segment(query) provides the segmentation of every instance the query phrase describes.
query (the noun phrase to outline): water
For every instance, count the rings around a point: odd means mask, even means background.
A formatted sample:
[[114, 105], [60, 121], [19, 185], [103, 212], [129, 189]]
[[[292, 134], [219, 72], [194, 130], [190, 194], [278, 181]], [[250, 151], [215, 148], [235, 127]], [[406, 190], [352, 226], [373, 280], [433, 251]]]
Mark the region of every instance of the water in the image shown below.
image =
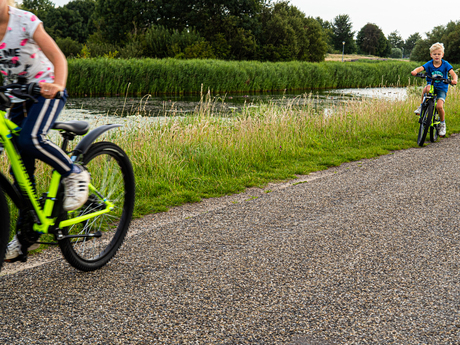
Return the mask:
[[365, 89], [336, 89], [316, 91], [280, 92], [272, 92], [248, 94], [209, 95], [202, 98], [198, 95], [174, 95], [134, 97], [97, 97], [69, 98], [63, 114], [74, 116], [84, 119], [96, 116], [106, 116], [115, 117], [140, 115], [153, 117], [175, 115], [185, 115], [199, 109], [201, 100], [208, 100], [213, 108], [213, 113], [229, 114], [240, 111], [244, 106], [256, 107], [262, 103], [271, 103], [286, 104], [291, 101], [299, 104], [312, 103], [316, 107], [328, 112], [332, 106], [352, 99], [371, 98], [402, 99], [406, 97], [406, 88], [367, 88]]

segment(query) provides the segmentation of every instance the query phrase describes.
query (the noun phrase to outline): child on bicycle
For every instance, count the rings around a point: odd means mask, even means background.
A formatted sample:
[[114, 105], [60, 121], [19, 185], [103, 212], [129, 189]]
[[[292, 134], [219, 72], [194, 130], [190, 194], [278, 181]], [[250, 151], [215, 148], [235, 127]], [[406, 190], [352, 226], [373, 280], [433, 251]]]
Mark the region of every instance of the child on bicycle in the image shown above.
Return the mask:
[[[437, 42], [430, 47], [430, 55], [432, 60], [417, 68], [410, 72], [413, 76], [425, 70], [427, 75], [434, 77], [435, 76], [440, 76], [447, 79], [449, 73], [452, 78], [451, 84], [456, 86], [458, 78], [451, 65], [446, 61], [442, 59], [444, 55], [444, 44]], [[435, 81], [434, 88], [436, 94], [437, 102], [436, 108], [440, 117], [441, 122], [439, 132], [440, 136], [446, 136], [445, 112], [443, 107], [445, 102], [448, 90], [448, 85], [440, 81]], [[431, 83], [431, 81], [427, 81], [428, 85], [423, 89], [422, 96], [422, 102], [423, 104], [424, 95], [429, 92]], [[413, 112], [420, 115], [421, 109], [421, 105]]]
[[[0, 71], [3, 75], [4, 85], [15, 83], [39, 83], [42, 93], [37, 97], [38, 103], [28, 100], [26, 101], [10, 96], [13, 105], [10, 110], [9, 118], [23, 129], [15, 141], [23, 160], [26, 169], [32, 181], [34, 181], [35, 159], [39, 159], [50, 165], [62, 175], [65, 188], [64, 210], [72, 210], [81, 207], [86, 201], [88, 197], [88, 185], [90, 178], [89, 173], [82, 167], [73, 163], [64, 151], [47, 139], [47, 133], [54, 123], [65, 104], [67, 97], [65, 88], [67, 79], [67, 60], [55, 42], [46, 32], [41, 21], [32, 13], [24, 11], [14, 7], [14, 0], [0, 0]], [[23, 248], [17, 236], [9, 243], [5, 259], [11, 261], [26, 253], [29, 248]], [[20, 229], [21, 216], [16, 229]], [[58, 93], [61, 95], [60, 99], [55, 98]]]

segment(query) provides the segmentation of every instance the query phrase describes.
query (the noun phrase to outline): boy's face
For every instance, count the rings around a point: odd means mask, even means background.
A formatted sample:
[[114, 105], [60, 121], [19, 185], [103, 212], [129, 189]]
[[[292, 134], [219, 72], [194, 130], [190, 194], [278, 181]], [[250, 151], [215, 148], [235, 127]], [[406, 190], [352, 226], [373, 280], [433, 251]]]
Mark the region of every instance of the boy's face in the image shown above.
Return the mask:
[[438, 49], [431, 52], [430, 55], [435, 62], [441, 62], [441, 60], [444, 55], [443, 51], [440, 49]]

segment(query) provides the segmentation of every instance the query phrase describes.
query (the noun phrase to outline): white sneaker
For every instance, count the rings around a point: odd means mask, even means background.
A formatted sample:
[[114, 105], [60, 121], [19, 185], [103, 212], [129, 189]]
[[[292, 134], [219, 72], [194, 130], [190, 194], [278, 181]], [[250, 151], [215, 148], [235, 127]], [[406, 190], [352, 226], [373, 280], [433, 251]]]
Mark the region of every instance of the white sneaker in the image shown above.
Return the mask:
[[87, 201], [88, 197], [88, 186], [90, 179], [90, 175], [82, 166], [76, 165], [80, 170], [80, 173], [72, 173], [67, 177], [62, 180], [65, 186], [65, 198], [64, 202], [63, 207], [65, 211], [69, 211], [74, 210], [80, 207]]
[[445, 123], [441, 123], [439, 126], [439, 136], [445, 136], [446, 134], [446, 125]]
[[413, 112], [418, 115], [421, 113], [421, 105]]
[[[15, 235], [13, 239], [9, 242], [4, 259], [7, 260], [12, 261], [18, 257], [24, 254], [22, 250], [22, 246], [17, 237], [17, 235]], [[28, 248], [26, 252], [30, 250], [33, 250], [39, 248], [40, 244], [38, 243], [34, 243], [36, 244], [33, 244]]]

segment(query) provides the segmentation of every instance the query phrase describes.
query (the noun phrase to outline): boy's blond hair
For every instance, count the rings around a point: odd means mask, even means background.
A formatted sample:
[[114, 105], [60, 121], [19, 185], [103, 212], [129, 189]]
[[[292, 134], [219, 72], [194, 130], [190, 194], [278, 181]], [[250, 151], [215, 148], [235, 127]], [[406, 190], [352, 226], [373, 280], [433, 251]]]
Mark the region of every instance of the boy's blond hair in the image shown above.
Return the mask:
[[438, 42], [434, 44], [430, 47], [430, 53], [431, 53], [436, 50], [441, 50], [444, 54], [444, 47], [443, 43], [440, 43]]
[[12, 7], [16, 7], [16, 5], [15, 0], [8, 0], [8, 5]]

